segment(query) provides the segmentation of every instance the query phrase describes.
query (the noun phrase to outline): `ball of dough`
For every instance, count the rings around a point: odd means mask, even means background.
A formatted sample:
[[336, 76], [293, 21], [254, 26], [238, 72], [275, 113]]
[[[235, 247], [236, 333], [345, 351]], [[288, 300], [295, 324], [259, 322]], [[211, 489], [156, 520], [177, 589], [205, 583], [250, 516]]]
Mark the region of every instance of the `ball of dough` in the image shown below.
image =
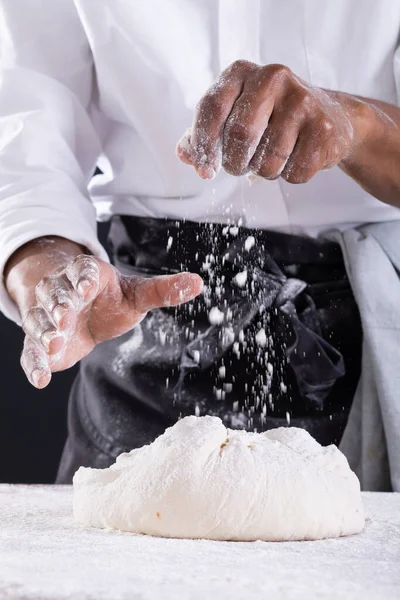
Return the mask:
[[260, 434], [226, 429], [220, 418], [189, 416], [179, 421], [151, 444], [121, 455], [109, 469], [80, 468], [74, 476], [74, 516], [76, 521], [84, 525], [166, 537], [245, 541], [313, 540], [357, 533], [364, 527], [364, 515], [358, 478], [350, 469], [346, 459], [336, 446], [322, 447], [306, 431], [296, 428], [278, 428]]

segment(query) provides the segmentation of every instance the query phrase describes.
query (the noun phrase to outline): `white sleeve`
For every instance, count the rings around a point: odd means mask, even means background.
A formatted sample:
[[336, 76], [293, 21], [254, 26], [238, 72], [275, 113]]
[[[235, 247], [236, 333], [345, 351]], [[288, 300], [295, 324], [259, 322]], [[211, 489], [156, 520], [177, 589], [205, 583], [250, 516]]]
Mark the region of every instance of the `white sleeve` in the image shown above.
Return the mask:
[[397, 94], [397, 103], [399, 107], [400, 105], [400, 45], [395, 52], [394, 61], [394, 74], [396, 86]]
[[87, 188], [101, 150], [98, 138], [88, 114], [94, 82], [92, 57], [87, 39], [72, 0], [0, 0], [0, 310], [15, 321], [19, 321], [18, 310], [6, 291], [2, 276], [6, 262], [13, 252], [28, 241], [44, 235], [61, 236], [86, 246], [96, 255], [106, 259], [106, 255], [97, 239], [94, 207], [89, 198]]

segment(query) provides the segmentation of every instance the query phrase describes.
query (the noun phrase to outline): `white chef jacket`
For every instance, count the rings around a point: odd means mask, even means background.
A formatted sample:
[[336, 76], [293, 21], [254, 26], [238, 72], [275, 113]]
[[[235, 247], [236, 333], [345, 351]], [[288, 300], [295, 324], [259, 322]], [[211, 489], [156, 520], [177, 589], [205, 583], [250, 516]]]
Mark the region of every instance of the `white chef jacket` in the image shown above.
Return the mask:
[[[400, 218], [400, 211], [371, 197], [337, 168], [317, 174], [308, 184], [293, 186], [281, 179], [250, 185], [245, 178], [235, 178], [222, 172], [211, 182], [201, 180], [192, 169], [180, 163], [175, 156], [176, 142], [191, 123], [196, 103], [221, 70], [236, 59], [245, 58], [261, 63], [282, 63], [314, 85], [397, 103], [400, 81], [400, 0], [0, 0], [0, 273], [10, 255], [23, 244], [42, 235], [59, 235], [89, 247], [96, 255], [106, 257], [96, 237], [95, 216], [101, 219], [117, 214], [191, 219], [197, 221], [238, 222], [246, 226], [315, 235], [327, 229]], [[18, 320], [17, 310], [4, 287], [0, 286], [0, 308], [6, 315]], [[90, 180], [99, 157], [105, 174]]]

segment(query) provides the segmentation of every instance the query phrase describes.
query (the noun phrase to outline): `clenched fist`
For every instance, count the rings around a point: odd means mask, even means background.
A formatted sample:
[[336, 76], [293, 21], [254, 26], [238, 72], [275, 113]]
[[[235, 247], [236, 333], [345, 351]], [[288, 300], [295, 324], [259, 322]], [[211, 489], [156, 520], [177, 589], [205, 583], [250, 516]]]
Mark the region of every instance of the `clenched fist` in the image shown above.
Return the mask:
[[39, 240], [22, 249], [12, 261], [7, 274], [6, 282], [10, 293], [19, 307], [23, 321], [22, 325], [26, 335], [22, 354], [21, 363], [28, 379], [35, 387], [44, 388], [51, 380], [51, 373], [68, 368], [85, 356], [99, 343], [121, 335], [131, 329], [142, 320], [146, 313], [153, 308], [173, 306], [190, 300], [200, 293], [203, 282], [198, 275], [187, 273], [149, 278], [134, 276], [124, 276], [108, 263], [87, 254], [81, 254], [82, 248], [68, 241], [56, 237], [51, 245]]
[[186, 133], [177, 145], [177, 155], [182, 161], [195, 167], [197, 172], [203, 179], [212, 179], [222, 166], [228, 173], [238, 176], [251, 172], [266, 179], [275, 179], [280, 176], [292, 183], [304, 183], [311, 179], [319, 170], [331, 168], [347, 157], [352, 150], [353, 130], [350, 115], [352, 108], [351, 97], [311, 86], [295, 75], [289, 68], [277, 64], [261, 66], [245, 61], [237, 61], [222, 73], [214, 85], [207, 91], [198, 104], [192, 129]]

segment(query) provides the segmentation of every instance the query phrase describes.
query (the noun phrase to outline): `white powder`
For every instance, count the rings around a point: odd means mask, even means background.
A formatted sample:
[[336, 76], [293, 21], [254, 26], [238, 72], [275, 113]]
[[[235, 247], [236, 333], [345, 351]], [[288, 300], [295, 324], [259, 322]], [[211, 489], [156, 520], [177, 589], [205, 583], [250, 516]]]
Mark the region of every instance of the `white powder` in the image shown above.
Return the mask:
[[233, 227], [230, 227], [229, 232], [233, 237], [234, 235], [234, 237], [238, 235], [239, 229], [237, 226], [232, 226]]
[[224, 320], [224, 312], [220, 311], [218, 307], [212, 307], [210, 310], [208, 315], [209, 321], [212, 325], [217, 325], [221, 324]]
[[179, 140], [178, 144], [182, 150], [183, 150], [189, 154], [192, 152], [193, 148], [190, 142], [191, 138], [192, 130], [192, 128], [188, 128], [185, 132], [181, 139]]
[[254, 173], [250, 172], [246, 174], [246, 178], [249, 184], [251, 185], [255, 183], [257, 183], [257, 184], [262, 182], [262, 178]]
[[259, 346], [264, 347], [267, 343], [267, 338], [264, 327], [263, 329], [262, 327], [257, 333], [255, 337], [256, 341], [256, 342]]
[[132, 331], [130, 336], [117, 348], [117, 352], [112, 362], [112, 369], [119, 377], [124, 377], [129, 369], [129, 365], [132, 354], [139, 348], [143, 341], [143, 336], [142, 325], [138, 323]]
[[246, 285], [248, 274], [246, 270], [241, 272], [240, 272], [235, 275], [234, 280], [237, 286], [242, 287], [243, 287]]
[[224, 327], [226, 328], [223, 328], [222, 337], [223, 335], [223, 343], [229, 344], [233, 344], [234, 343], [235, 335], [232, 329], [228, 327]]
[[248, 236], [246, 240], [245, 241], [244, 247], [246, 251], [250, 251], [251, 249], [255, 244], [255, 240], [254, 236]]
[[22, 486], [0, 485], [0, 563], [1, 567], [0, 598], [19, 598], [49, 600], [91, 600], [125, 600], [134, 598], [146, 600], [204, 599], [233, 600], [253, 600], [296, 598], [300, 600], [315, 598], [353, 600], [356, 596], [368, 600], [398, 598], [400, 580], [399, 569], [400, 541], [400, 494], [364, 493], [363, 498], [368, 519], [363, 533], [351, 537], [313, 542], [287, 542], [283, 544], [260, 542], [240, 543], [159, 538], [107, 530], [103, 531], [75, 526], [72, 519], [72, 488], [68, 486]]

